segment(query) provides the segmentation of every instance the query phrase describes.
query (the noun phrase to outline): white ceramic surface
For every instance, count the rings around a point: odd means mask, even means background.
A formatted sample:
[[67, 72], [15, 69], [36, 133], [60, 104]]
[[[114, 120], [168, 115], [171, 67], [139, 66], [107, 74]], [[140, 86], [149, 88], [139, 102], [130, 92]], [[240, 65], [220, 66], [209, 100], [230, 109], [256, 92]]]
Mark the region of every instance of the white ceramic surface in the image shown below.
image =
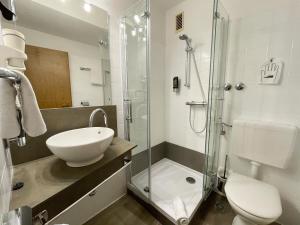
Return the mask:
[[[152, 177], [151, 178], [151, 194], [152, 200], [158, 208], [159, 208], [174, 222], [178, 220], [178, 216], [177, 211], [175, 206], [179, 199], [181, 201], [185, 209], [188, 219], [189, 219], [199, 203], [202, 198], [202, 194], [203, 174], [175, 162], [166, 158], [165, 158], [152, 165], [151, 170]], [[148, 185], [148, 169], [147, 169], [135, 175], [132, 179], [132, 183], [147, 197], [147, 193], [144, 192], [144, 188]], [[193, 184], [188, 183], [186, 180], [187, 177], [193, 177], [197, 181]]]
[[233, 121], [232, 138], [232, 149], [233, 153], [242, 158], [268, 165], [280, 168], [286, 168], [294, 151], [298, 133], [296, 126], [292, 125], [279, 123], [275, 121], [270, 122], [270, 121], [246, 119], [238, 119]]
[[278, 190], [273, 186], [258, 180], [235, 173], [231, 173], [229, 177], [225, 186], [225, 190], [228, 201], [232, 208], [236, 212], [237, 216], [234, 220], [233, 225], [266, 225], [271, 223], [277, 220], [282, 213], [282, 209], [280, 197]]
[[4, 45], [18, 50], [22, 52], [25, 52], [25, 36], [21, 33], [15, 30], [9, 29], [3, 29], [2, 33], [3, 41]]
[[111, 143], [114, 135], [114, 131], [110, 128], [98, 127], [90, 127], [86, 128], [76, 129], [57, 134], [47, 139], [46, 144], [53, 154], [62, 159], [66, 161], [67, 165], [74, 167], [80, 167], [89, 165], [94, 163], [98, 161], [103, 158], [104, 153], [107, 149]]

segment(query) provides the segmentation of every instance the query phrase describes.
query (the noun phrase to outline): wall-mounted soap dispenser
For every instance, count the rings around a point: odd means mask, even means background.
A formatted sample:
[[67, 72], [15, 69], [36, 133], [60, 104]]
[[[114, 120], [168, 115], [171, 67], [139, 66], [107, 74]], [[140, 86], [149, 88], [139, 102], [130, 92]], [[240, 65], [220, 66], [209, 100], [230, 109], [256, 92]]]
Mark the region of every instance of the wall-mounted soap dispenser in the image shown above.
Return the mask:
[[175, 76], [173, 79], [173, 92], [177, 92], [175, 93], [179, 92], [180, 88], [180, 81], [178, 76]]

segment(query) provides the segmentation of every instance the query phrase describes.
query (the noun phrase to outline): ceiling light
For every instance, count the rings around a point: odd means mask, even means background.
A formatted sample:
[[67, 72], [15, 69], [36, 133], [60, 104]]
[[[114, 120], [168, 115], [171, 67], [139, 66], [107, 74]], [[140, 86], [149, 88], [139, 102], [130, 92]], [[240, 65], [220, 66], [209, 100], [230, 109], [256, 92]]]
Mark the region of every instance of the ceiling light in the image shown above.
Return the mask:
[[141, 27], [137, 30], [141, 33], [143, 32], [143, 28]]
[[134, 15], [134, 17], [133, 17], [136, 23], [139, 24], [141, 21], [140, 17], [138, 15]]
[[91, 6], [89, 3], [84, 3], [84, 10], [87, 12], [91, 12], [92, 7]]
[[133, 37], [136, 36], [136, 29], [133, 29], [131, 32], [131, 33]]

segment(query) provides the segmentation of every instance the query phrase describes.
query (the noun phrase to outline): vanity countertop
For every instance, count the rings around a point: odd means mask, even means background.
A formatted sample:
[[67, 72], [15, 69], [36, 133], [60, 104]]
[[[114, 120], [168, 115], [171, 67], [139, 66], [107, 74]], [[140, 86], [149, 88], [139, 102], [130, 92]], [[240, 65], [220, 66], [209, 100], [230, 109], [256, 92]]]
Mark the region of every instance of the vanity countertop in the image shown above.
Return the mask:
[[[26, 163], [20, 164], [14, 167], [14, 181], [20, 181], [24, 182], [24, 187], [19, 190], [13, 191], [11, 203], [11, 207], [12, 209], [24, 206], [28, 206], [34, 209], [36, 207], [41, 209], [41, 204], [66, 189], [68, 189], [68, 193], [72, 192], [71, 187], [73, 185], [74, 191], [78, 194], [78, 189], [86, 189], [86, 194], [89, 190], [86, 188], [91, 188], [90, 190], [97, 184], [95, 183], [99, 176], [105, 178], [103, 174], [108, 176], [116, 171], [109, 172], [106, 170], [118, 169], [121, 165], [124, 156], [128, 154], [136, 145], [120, 138], [116, 137], [106, 152], [102, 160], [92, 165], [78, 168], [74, 168], [67, 166], [65, 162], [54, 155]], [[118, 166], [111, 164], [115, 159], [119, 159]], [[83, 182], [84, 187], [81, 188], [79, 181]], [[100, 184], [102, 180], [98, 180]], [[90, 187], [88, 183], [94, 183], [90, 185]]]

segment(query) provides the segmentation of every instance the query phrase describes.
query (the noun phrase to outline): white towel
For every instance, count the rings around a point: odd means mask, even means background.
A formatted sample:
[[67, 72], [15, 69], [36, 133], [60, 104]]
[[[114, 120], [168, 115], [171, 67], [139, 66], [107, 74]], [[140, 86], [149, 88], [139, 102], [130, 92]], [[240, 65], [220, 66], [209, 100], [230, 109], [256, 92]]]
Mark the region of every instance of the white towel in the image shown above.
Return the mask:
[[6, 150], [2, 141], [0, 138], [0, 189], [0, 224], [1, 222], [1, 215], [8, 212], [9, 210], [9, 206], [11, 198], [11, 191], [12, 183], [13, 169], [10, 152], [7, 148]]
[[[22, 107], [21, 109], [22, 113], [22, 125], [27, 135], [34, 137], [44, 134], [47, 130], [37, 102], [36, 97], [30, 82], [28, 78], [24, 74], [20, 72], [15, 70], [14, 72], [18, 73], [21, 78], [21, 85]], [[13, 138], [17, 137], [20, 133], [20, 127], [17, 118], [17, 111], [15, 102], [16, 96], [16, 91], [12, 84], [12, 82], [4, 79], [0, 79], [0, 137], [6, 139]]]
[[188, 220], [188, 215], [185, 204], [181, 198], [179, 197], [175, 197], [173, 200], [173, 204], [175, 216], [175, 218], [179, 224], [187, 224]]

